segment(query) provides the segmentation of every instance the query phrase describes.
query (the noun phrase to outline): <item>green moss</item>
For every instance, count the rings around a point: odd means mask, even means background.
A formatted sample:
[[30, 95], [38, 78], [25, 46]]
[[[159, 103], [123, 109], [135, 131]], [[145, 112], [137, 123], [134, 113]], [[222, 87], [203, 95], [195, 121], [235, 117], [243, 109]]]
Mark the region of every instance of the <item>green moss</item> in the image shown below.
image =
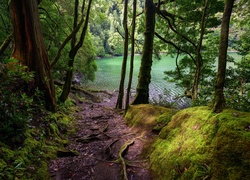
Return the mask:
[[[0, 159], [0, 171], [1, 173], [4, 169], [5, 168], [7, 167], [7, 163], [2, 159]], [[0, 176], [1, 178], [1, 174]]]
[[176, 111], [171, 109], [159, 106], [155, 106], [148, 104], [142, 104], [140, 105], [131, 105], [128, 110], [125, 116], [126, 122], [131, 126], [142, 127], [154, 129], [161, 128], [163, 124], [167, 124], [170, 118]]
[[40, 166], [37, 171], [37, 179], [50, 179], [50, 176], [48, 174], [48, 166], [47, 162], [43, 161], [44, 162], [41, 162]]
[[0, 158], [7, 162], [10, 161], [14, 160], [15, 155], [13, 151], [6, 146], [1, 146], [0, 151], [1, 151], [0, 156]]
[[172, 119], [161, 131], [158, 139], [153, 146], [154, 150], [150, 156], [151, 166], [152, 170], [157, 174], [159, 179], [165, 179], [165, 177], [170, 177], [167, 179], [250, 179], [250, 175], [249, 171], [250, 167], [250, 153], [249, 149], [250, 145], [250, 132], [249, 128], [250, 124], [250, 114], [231, 110], [225, 110], [223, 113], [217, 114], [212, 113], [208, 107], [193, 107], [181, 111], [175, 114]]
[[3, 143], [0, 143], [0, 179], [49, 179], [48, 170], [48, 160], [56, 157], [56, 153], [58, 149], [62, 148], [68, 142], [67, 135], [74, 130], [74, 121], [71, 115], [70, 116], [63, 113], [49, 113], [34, 123], [40, 125], [33, 125], [28, 128], [25, 133], [25, 139], [22, 145], [17, 149], [12, 149]]

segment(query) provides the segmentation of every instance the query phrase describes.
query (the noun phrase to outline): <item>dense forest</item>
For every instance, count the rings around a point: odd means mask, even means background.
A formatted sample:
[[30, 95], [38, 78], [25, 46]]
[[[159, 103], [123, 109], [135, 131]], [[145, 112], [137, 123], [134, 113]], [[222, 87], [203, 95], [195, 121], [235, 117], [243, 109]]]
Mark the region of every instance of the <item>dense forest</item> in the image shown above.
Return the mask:
[[[119, 56], [123, 57], [120, 82], [117, 95], [115, 108], [123, 111], [126, 116], [131, 112], [131, 108], [141, 104], [149, 104], [149, 85], [151, 81], [151, 69], [153, 61], [161, 61], [164, 54], [175, 57], [176, 69], [171, 71], [166, 71], [162, 78], [185, 90], [180, 97], [190, 98], [192, 108], [208, 107], [209, 113], [214, 113], [213, 119], [229, 109], [237, 111], [234, 115], [250, 112], [250, 18], [249, 14], [250, 4], [248, 0], [144, 0], [123, 1], [111, 0], [77, 0], [73, 1], [47, 0], [32, 1], [28, 0], [0, 0], [0, 134], [0, 179], [28, 179], [32, 179], [32, 173], [29, 174], [30, 167], [37, 169], [40, 178], [47, 176], [47, 161], [51, 159], [59, 147], [64, 146], [67, 140], [68, 135], [74, 131], [75, 125], [74, 115], [77, 110], [77, 106], [73, 97], [72, 89], [92, 96], [90, 91], [80, 86], [89, 81], [95, 81], [95, 73], [98, 69], [96, 62], [101, 58]], [[141, 55], [141, 62], [135, 96], [131, 98], [131, 84], [133, 80], [133, 63], [135, 55]], [[247, 132], [244, 136], [245, 149], [250, 141], [249, 135], [250, 118], [247, 113], [243, 129]], [[240, 60], [229, 56], [228, 52], [238, 53]], [[166, 128], [160, 134], [162, 139], [170, 128], [165, 124]], [[83, 99], [80, 94], [75, 94], [74, 98]], [[244, 155], [246, 162], [250, 163], [249, 156]], [[214, 179], [209, 174], [202, 179]], [[248, 178], [244, 171], [241, 178]], [[171, 124], [172, 128], [177, 128], [178, 124]], [[208, 167], [204, 162], [203, 167], [208, 171]], [[166, 101], [166, 108], [172, 108]], [[157, 173], [158, 166], [152, 166]], [[244, 164], [244, 168], [248, 168], [249, 164]], [[130, 80], [125, 85], [125, 78]], [[125, 74], [128, 68], [130, 74]], [[152, 158], [152, 162], [159, 161]], [[39, 146], [39, 152], [35, 151]]]

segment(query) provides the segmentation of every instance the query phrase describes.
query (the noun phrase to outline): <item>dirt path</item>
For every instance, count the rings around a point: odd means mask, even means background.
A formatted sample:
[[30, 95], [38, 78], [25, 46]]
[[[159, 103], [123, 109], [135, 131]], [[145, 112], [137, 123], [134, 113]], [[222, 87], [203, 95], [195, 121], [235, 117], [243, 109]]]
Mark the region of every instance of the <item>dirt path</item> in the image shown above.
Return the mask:
[[[117, 96], [103, 93], [98, 95], [102, 98], [102, 101], [98, 103], [96, 102], [86, 101], [81, 104], [81, 110], [76, 114], [77, 120], [77, 132], [69, 138], [70, 143], [66, 148], [67, 150], [71, 150], [79, 152], [79, 155], [69, 154], [69, 157], [62, 157], [51, 161], [50, 166], [50, 171], [52, 179], [59, 180], [69, 180], [67, 179], [76, 180], [118, 180], [122, 179], [139, 180], [149, 180], [153, 179], [150, 173], [147, 169], [148, 165], [148, 160], [141, 156], [143, 144], [149, 136], [140, 132], [135, 132], [125, 124], [122, 113], [114, 109]], [[121, 165], [126, 162], [126, 169]], [[126, 170], [126, 174], [122, 173]]]

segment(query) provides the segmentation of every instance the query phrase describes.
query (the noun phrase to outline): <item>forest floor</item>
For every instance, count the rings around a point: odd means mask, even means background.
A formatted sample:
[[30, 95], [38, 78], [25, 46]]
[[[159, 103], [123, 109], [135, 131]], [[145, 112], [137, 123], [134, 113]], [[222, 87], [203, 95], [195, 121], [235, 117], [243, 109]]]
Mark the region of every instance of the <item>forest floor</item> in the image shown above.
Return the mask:
[[77, 129], [76, 133], [72, 134], [69, 139], [69, 144], [65, 147], [66, 151], [58, 152], [58, 158], [51, 161], [49, 169], [52, 179], [57, 180], [64, 180], [68, 179], [75, 180], [118, 180], [122, 179], [137, 180], [149, 180], [153, 179], [152, 175], [148, 169], [149, 165], [148, 159], [145, 155], [146, 144], [154, 139], [156, 135], [148, 131], [128, 127], [124, 121], [123, 112], [114, 108], [116, 103], [117, 93], [112, 93], [98, 92], [100, 93], [93, 93], [100, 98], [95, 99], [87, 97], [86, 96], [84, 101], [77, 102], [79, 109], [76, 115], [77, 125], [76, 123]]

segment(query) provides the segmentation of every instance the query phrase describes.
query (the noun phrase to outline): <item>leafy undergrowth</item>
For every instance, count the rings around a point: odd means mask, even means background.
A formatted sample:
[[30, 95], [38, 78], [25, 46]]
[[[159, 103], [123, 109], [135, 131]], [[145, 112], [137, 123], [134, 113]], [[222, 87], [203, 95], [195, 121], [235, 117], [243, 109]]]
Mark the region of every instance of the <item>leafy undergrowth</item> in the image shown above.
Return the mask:
[[[35, 117], [38, 119], [33, 119], [26, 129], [24, 133], [24, 139], [21, 145], [17, 147], [14, 145], [9, 145], [0, 141], [0, 179], [49, 179], [48, 170], [48, 162], [51, 158], [55, 158], [57, 150], [63, 148], [62, 146], [68, 143], [67, 136], [73, 129], [74, 120], [70, 115], [62, 112], [54, 113], [45, 112], [39, 116], [41, 117]], [[70, 127], [72, 128], [70, 131]]]
[[219, 114], [212, 113], [208, 107], [194, 107], [179, 111], [172, 119], [160, 132], [159, 137], [152, 147], [153, 149], [151, 155], [150, 155], [151, 167], [158, 179], [215, 179], [225, 180], [228, 179], [232, 180], [241, 179], [250, 179], [250, 113], [236, 111], [234, 110], [225, 110]]
[[[73, 116], [75, 109], [71, 100], [68, 100], [64, 105], [58, 105], [58, 109], [57, 113], [51, 113], [45, 110], [44, 106], [43, 95], [38, 89], [34, 92], [29, 92], [29, 85], [32, 84], [33, 78], [33, 72], [26, 72], [26, 67], [16, 63], [17, 61], [13, 59], [6, 59], [6, 64], [0, 64], [0, 147], [0, 179], [48, 179], [48, 160], [56, 156], [57, 149], [62, 148], [63, 145], [67, 143], [67, 135], [74, 130], [74, 121]], [[5, 68], [7, 63], [10, 68]]]
[[22, 143], [18, 147], [14, 145], [9, 145], [0, 141], [0, 179], [48, 179], [48, 162], [51, 158], [55, 158], [57, 150], [62, 148], [63, 145], [67, 144], [67, 134], [70, 133], [69, 127], [73, 127], [73, 118], [68, 115], [64, 114], [63, 112], [53, 113], [53, 114], [48, 112], [39, 115], [42, 116], [30, 123], [24, 133], [24, 139]]

